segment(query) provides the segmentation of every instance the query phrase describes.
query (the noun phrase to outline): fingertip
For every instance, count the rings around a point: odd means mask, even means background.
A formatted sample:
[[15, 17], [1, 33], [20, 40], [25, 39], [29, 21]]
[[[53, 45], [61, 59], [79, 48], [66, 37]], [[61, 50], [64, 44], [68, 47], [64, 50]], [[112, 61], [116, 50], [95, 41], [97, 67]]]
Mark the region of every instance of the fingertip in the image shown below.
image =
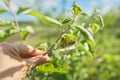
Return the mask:
[[45, 60], [46, 62], [50, 62], [51, 60], [48, 56]]

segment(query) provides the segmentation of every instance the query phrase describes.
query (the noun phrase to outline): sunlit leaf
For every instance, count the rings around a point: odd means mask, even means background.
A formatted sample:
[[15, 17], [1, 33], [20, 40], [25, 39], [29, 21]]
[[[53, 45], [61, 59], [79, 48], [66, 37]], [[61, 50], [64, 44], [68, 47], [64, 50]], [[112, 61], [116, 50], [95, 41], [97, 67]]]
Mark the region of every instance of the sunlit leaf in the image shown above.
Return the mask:
[[82, 11], [82, 10], [76, 2], [75, 1], [73, 5], [74, 15], [79, 15]]
[[62, 24], [58, 21], [55, 19], [51, 18], [47, 16], [45, 16], [40, 13], [39, 12], [34, 10], [31, 10], [26, 13], [26, 14], [34, 16], [40, 19], [44, 22], [46, 22], [54, 24], [61, 26]]
[[39, 72], [53, 72], [66, 73], [66, 69], [64, 68], [55, 68], [53, 64], [47, 63], [49, 64], [44, 64], [36, 67], [36, 70]]
[[23, 40], [25, 40], [29, 34], [29, 32], [25, 30], [23, 31], [22, 32], [21, 30], [20, 35]]

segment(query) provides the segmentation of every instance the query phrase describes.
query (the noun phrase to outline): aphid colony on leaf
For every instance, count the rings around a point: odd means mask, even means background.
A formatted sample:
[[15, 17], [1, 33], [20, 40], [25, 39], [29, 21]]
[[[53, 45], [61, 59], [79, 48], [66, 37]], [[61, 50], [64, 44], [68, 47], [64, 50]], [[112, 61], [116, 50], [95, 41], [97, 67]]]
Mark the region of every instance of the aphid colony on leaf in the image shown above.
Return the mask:
[[64, 34], [62, 38], [60, 39], [59, 43], [60, 47], [64, 47], [62, 48], [70, 46], [76, 43], [76, 37], [74, 35], [70, 34]]

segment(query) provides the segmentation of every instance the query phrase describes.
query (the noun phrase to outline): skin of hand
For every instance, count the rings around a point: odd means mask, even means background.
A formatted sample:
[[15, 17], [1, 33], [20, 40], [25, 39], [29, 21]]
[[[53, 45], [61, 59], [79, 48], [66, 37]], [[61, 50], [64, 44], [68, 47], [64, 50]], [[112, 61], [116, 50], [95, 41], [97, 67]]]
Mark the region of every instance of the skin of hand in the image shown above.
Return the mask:
[[41, 51], [37, 49], [36, 49], [31, 46], [23, 44], [15, 44], [3, 42], [1, 43], [0, 44], [0, 80], [22, 80], [26, 75], [29, 70], [39, 64], [42, 64], [50, 61], [50, 59], [47, 54], [43, 54], [45, 53]]

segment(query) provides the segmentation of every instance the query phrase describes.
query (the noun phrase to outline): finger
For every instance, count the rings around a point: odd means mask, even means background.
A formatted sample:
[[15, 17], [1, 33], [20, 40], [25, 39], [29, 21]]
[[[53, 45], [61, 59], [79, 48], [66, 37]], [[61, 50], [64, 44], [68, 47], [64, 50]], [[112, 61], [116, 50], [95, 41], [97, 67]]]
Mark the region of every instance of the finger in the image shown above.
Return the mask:
[[50, 62], [50, 58], [48, 56], [44, 56], [38, 55], [40, 56], [36, 56], [31, 58], [26, 59], [27, 66], [30, 68], [32, 68], [40, 64], [41, 64], [45, 63]]
[[17, 49], [18, 47], [18, 53], [22, 56], [20, 57], [26, 58], [35, 57], [33, 56], [41, 55], [43, 52], [39, 50], [34, 48], [31, 46], [23, 44], [16, 45]]
[[41, 57], [41, 56], [38, 55], [37, 57], [40, 59], [37, 61], [37, 64], [42, 64], [48, 62], [50, 62], [50, 58], [46, 55]]

